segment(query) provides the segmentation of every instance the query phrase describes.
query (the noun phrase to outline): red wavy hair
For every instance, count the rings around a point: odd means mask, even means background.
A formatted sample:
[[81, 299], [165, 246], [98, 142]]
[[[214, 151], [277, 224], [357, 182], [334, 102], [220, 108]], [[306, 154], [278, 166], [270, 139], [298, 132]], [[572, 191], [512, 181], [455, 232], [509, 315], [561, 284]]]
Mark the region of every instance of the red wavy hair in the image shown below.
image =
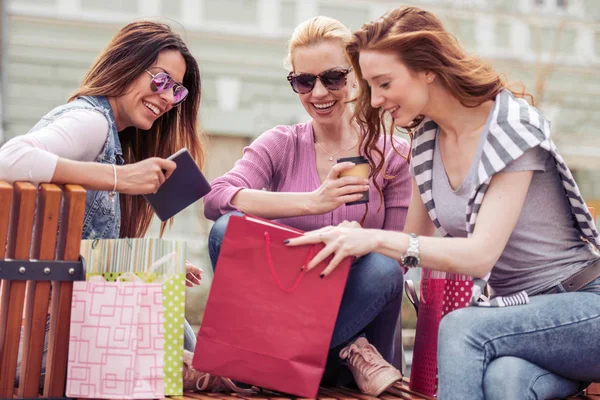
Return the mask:
[[[355, 104], [354, 117], [365, 134], [361, 140], [361, 148], [369, 161], [373, 177], [377, 176], [383, 168], [383, 153], [376, 146], [380, 134], [393, 133], [394, 125], [386, 129], [383, 110], [371, 107], [371, 89], [363, 77], [359, 62], [360, 51], [372, 50], [396, 54], [401, 62], [412, 72], [430, 71], [436, 75], [437, 80], [465, 107], [476, 107], [487, 101], [495, 99], [498, 93], [505, 89], [511, 90], [517, 97], [527, 97], [533, 105], [533, 97], [525, 92], [525, 88], [521, 83], [518, 91], [510, 89], [502, 76], [493, 69], [490, 64], [475, 56], [467, 53], [452, 34], [446, 31], [441, 21], [430, 12], [414, 7], [400, 7], [386, 13], [379, 19], [365, 24], [354, 33], [351, 42], [345, 47], [355, 72], [359, 86]], [[413, 131], [423, 120], [425, 116], [421, 115], [402, 128], [407, 131], [411, 139]], [[408, 159], [411, 156], [400, 154]]]

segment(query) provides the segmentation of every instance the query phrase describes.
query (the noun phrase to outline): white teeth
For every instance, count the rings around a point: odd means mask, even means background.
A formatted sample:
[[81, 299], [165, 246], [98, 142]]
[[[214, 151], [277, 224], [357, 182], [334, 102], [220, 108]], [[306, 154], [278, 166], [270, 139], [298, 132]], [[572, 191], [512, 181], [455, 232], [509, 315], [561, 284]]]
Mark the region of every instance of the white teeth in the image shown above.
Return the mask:
[[389, 113], [392, 114], [400, 108], [400, 106], [396, 106], [396, 107], [390, 110]]
[[154, 113], [157, 115], [159, 115], [160, 111], [158, 108], [149, 103], [145, 102], [143, 102], [144, 105]]
[[317, 104], [313, 103], [314, 107], [318, 109], [325, 109], [331, 107], [335, 104], [335, 101], [332, 101], [332, 102], [320, 104]]

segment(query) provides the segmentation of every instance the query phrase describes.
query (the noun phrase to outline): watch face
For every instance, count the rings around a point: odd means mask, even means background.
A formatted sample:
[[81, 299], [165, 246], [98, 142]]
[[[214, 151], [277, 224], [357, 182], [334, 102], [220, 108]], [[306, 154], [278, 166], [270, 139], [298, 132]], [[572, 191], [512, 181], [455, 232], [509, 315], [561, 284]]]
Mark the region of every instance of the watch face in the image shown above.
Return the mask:
[[408, 256], [404, 258], [403, 264], [408, 267], [415, 267], [418, 265], [418, 261], [419, 261], [416, 257], [412, 256]]

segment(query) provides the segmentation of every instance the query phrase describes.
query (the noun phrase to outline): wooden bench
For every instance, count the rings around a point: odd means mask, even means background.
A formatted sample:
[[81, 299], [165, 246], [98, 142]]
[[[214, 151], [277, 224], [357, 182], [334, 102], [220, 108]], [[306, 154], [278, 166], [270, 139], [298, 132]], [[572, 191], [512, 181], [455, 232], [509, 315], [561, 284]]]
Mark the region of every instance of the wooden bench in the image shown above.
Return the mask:
[[[390, 400], [394, 399], [411, 400], [435, 400], [435, 397], [424, 396], [409, 389], [408, 385], [408, 381], [405, 377], [402, 382], [398, 382], [385, 392], [378, 397], [369, 396], [349, 389], [341, 388], [321, 388], [318, 394], [317, 400], [374, 400], [379, 399]], [[171, 399], [186, 400], [190, 399], [203, 400], [213, 400], [217, 399], [230, 400], [238, 400], [241, 398], [249, 398], [279, 400], [309, 400], [296, 397], [286, 397], [279, 394], [265, 391], [253, 396], [243, 396], [235, 394], [207, 393], [186, 393], [180, 397], [171, 397]], [[585, 396], [575, 396], [571, 399], [586, 400], [600, 400], [600, 395], [589, 395]]]
[[[34, 398], [39, 396], [46, 321], [49, 315], [50, 325], [43, 397], [64, 397], [65, 390], [72, 289], [72, 281], [83, 278], [83, 270], [79, 257], [86, 193], [82, 186], [66, 185], [62, 188], [53, 184], [42, 184], [39, 189], [27, 182], [19, 182], [12, 185], [0, 180], [0, 279], [0, 398]], [[15, 390], [15, 380], [19, 345], [21, 341], [22, 359], [19, 385]], [[20, 340], [22, 330], [24, 337]]]
[[[39, 398], [40, 376], [46, 319], [50, 314], [50, 327], [43, 397], [64, 397], [65, 390], [72, 289], [72, 280], [81, 278], [78, 274], [81, 265], [78, 261], [85, 204], [85, 190], [78, 185], [65, 185], [64, 189], [52, 184], [42, 184], [39, 189], [29, 183], [17, 183], [13, 185], [0, 181], [0, 250], [3, 255], [0, 263], [0, 398]], [[343, 388], [321, 388], [317, 399], [360, 400], [371, 400], [376, 398]], [[432, 400], [408, 389], [408, 379], [396, 384], [378, 398], [386, 399]], [[239, 395], [203, 393], [187, 393], [183, 396], [170, 399], [240, 399]], [[22, 327], [23, 327], [21, 377], [18, 388], [14, 387], [17, 365], [17, 358]], [[295, 399], [295, 397], [284, 397], [280, 394], [264, 391], [251, 398], [274, 399]], [[594, 384], [587, 390], [588, 399], [600, 400], [600, 384]], [[71, 277], [61, 278], [60, 273]], [[32, 264], [29, 260], [40, 260]]]
[[[390, 400], [394, 399], [413, 400], [435, 400], [435, 398], [423, 396], [408, 389], [408, 382], [406, 379], [401, 382], [399, 382], [378, 397], [375, 397], [357, 392], [357, 391], [344, 388], [321, 388], [316, 399], [321, 400], [374, 400], [381, 399]], [[234, 394], [212, 393], [199, 393], [187, 392], [182, 396], [175, 396], [163, 400], [175, 399], [182, 400], [194, 399], [201, 400], [213, 400], [218, 399], [229, 400], [250, 399], [293, 400], [310, 400], [303, 398], [283, 395], [279, 393], [272, 392], [265, 390], [253, 396]]]

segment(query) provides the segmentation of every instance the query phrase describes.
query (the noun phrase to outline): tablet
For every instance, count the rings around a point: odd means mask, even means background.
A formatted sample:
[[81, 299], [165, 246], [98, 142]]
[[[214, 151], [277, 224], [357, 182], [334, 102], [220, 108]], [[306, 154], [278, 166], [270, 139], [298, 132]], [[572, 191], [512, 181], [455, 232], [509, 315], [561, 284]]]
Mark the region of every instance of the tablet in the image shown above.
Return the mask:
[[183, 148], [167, 158], [177, 163], [177, 167], [170, 176], [158, 189], [156, 193], [144, 195], [144, 197], [161, 221], [165, 221], [171, 218], [181, 211], [197, 201], [210, 192], [211, 186], [204, 176], [189, 152], [186, 148]]

